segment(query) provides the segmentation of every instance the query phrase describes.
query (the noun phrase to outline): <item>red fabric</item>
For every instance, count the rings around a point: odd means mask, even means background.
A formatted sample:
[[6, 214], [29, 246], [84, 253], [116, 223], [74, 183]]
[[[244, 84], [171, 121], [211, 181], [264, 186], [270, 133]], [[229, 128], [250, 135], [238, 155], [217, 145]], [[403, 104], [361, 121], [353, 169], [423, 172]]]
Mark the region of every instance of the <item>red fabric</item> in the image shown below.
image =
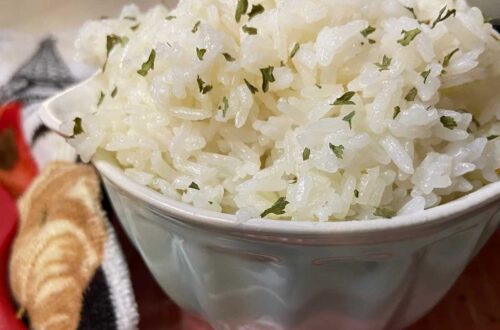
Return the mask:
[[8, 260], [10, 246], [15, 235], [18, 216], [15, 202], [6, 190], [4, 190], [0, 185], [0, 208], [1, 212], [0, 217], [0, 330], [11, 330], [26, 329], [22, 322], [16, 318], [16, 314], [13, 306], [11, 302], [10, 292], [8, 282], [8, 276], [7, 272]]
[[[0, 184], [15, 198], [19, 197], [27, 188], [38, 172], [36, 164], [31, 154], [29, 147], [25, 141], [22, 129], [21, 120], [21, 105], [18, 103], [11, 103], [0, 107], [0, 135], [5, 138], [7, 130], [14, 134], [16, 161], [12, 168], [3, 168], [0, 165]], [[0, 149], [0, 164], [5, 163], [6, 157], [12, 157], [11, 151], [4, 151], [3, 155]], [[7, 139], [3, 139], [4, 144]], [[11, 150], [8, 148], [3, 150]]]

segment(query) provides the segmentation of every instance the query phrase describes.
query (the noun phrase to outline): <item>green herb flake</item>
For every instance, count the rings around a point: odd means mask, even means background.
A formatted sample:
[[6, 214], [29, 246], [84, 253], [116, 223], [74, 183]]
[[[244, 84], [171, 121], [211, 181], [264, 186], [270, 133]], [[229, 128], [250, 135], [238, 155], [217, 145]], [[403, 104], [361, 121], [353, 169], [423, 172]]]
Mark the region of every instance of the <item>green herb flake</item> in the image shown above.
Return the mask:
[[431, 27], [432, 29], [439, 23], [443, 21], [452, 16], [455, 16], [456, 14], [456, 9], [448, 10], [445, 15], [445, 12], [448, 6], [444, 6], [440, 11], [437, 18], [433, 23]]
[[491, 141], [499, 137], [500, 135], [491, 135], [486, 138], [488, 139], [486, 140]]
[[177, 17], [173, 15], [170, 15], [166, 17], [165, 16], [165, 20], [169, 21], [174, 19]]
[[150, 70], [153, 70], [154, 68], [156, 53], [157, 52], [153, 49], [152, 49], [148, 58], [147, 61], [142, 64], [141, 69], [137, 71], [138, 74], [142, 76], [146, 76]]
[[203, 93], [201, 94], [206, 94], [212, 90], [213, 88], [213, 86], [208, 84], [206, 84], [203, 88], [201, 92]]
[[352, 111], [352, 112], [345, 116], [344, 116], [342, 120], [348, 122], [349, 124], [350, 129], [352, 129], [352, 118], [354, 117], [355, 113], [355, 111]]
[[425, 71], [420, 74], [424, 80], [424, 84], [426, 83], [427, 79], [429, 76], [431, 72], [430, 68], [429, 70]]
[[417, 88], [413, 87], [407, 94], [404, 99], [410, 102], [414, 101], [418, 93], [418, 92]]
[[369, 44], [374, 44], [377, 42], [373, 39], [368, 39]]
[[285, 213], [285, 208], [289, 203], [290, 202], [286, 201], [285, 197], [280, 197], [271, 207], [263, 211], [260, 216], [263, 218], [269, 214], [281, 215]]
[[228, 53], [222, 53], [222, 54], [224, 57], [226, 61], [231, 62], [235, 62], [233, 61], [237, 60]]
[[125, 46], [129, 39], [126, 37], [121, 37], [117, 35], [113, 34], [109, 35], [107, 35], [106, 40], [106, 59], [104, 65], [103, 63], [102, 71], [104, 72], [106, 68], [108, 62], [109, 56], [114, 47], [118, 44], [120, 44], [123, 46]]
[[235, 13], [235, 19], [238, 24], [240, 21], [242, 16], [247, 12], [248, 8], [248, 1], [246, 0], [238, 0], [238, 1]]
[[197, 82], [198, 86], [200, 92], [202, 92], [203, 88], [205, 84], [205, 83], [198, 74], [197, 78]]
[[343, 159], [344, 146], [343, 145], [339, 145], [337, 146], [330, 143], [329, 146], [332, 151], [336, 156], [337, 158], [342, 159]]
[[136, 17], [132, 16], [125, 16], [124, 19], [132, 21], [136, 21], [137, 20]]
[[302, 155], [302, 159], [305, 161], [309, 159], [310, 157], [311, 151], [308, 147], [304, 148]]
[[246, 25], [245, 24], [242, 28], [243, 32], [244, 32], [250, 35], [256, 35], [257, 33], [257, 29], [253, 27], [250, 27]]
[[441, 116], [440, 119], [440, 121], [444, 127], [448, 128], [448, 129], [452, 130], [457, 127], [457, 124], [454, 118], [449, 116]]
[[213, 201], [209, 201], [207, 202], [211, 205], [213, 205]]
[[191, 31], [192, 33], [196, 33], [198, 30], [201, 23], [201, 21], [197, 21], [193, 27]]
[[443, 68], [444, 68], [448, 67], [452, 58], [459, 50], [459, 48], [457, 48], [452, 51], [452, 52], [445, 56], [444, 60], [443, 61]]
[[401, 112], [401, 108], [398, 106], [397, 105], [394, 109], [393, 118], [393, 120], [396, 119], [396, 118], [399, 114]]
[[411, 12], [412, 16], [413, 14], [414, 19], [418, 19], [416, 14], [414, 8], [408, 7], [406, 7], [404, 8]]
[[396, 215], [396, 212], [391, 209], [387, 208], [378, 207], [375, 209], [374, 216], [390, 219]]
[[107, 36], [106, 44], [107, 54], [108, 57], [114, 47], [118, 44], [121, 44], [123, 47], [128, 42], [128, 38], [126, 37], [121, 37], [117, 35], [113, 34]]
[[117, 86], [115, 86], [111, 93], [111, 97], [114, 98], [115, 98], [115, 97], [117, 94], [118, 90]]
[[226, 96], [224, 96], [223, 99], [223, 104], [222, 113], [223, 117], [226, 117], [227, 112], [229, 108], [229, 104], [228, 100]]
[[359, 198], [359, 192], [356, 188], [354, 191], [354, 194], [355, 198]]
[[250, 20], [254, 18], [256, 16], [263, 13], [265, 10], [265, 8], [260, 4], [256, 5], [252, 5], [252, 8], [250, 12], [248, 13], [249, 19]]
[[203, 48], [199, 49], [201, 48], [196, 48], [197, 57], [198, 57], [200, 61], [202, 61], [205, 54], [207, 50]]
[[72, 137], [74, 137], [80, 134], [84, 133], [84, 131], [82, 127], [82, 119], [78, 117], [77, 116], [74, 120], [73, 135]]
[[295, 44], [290, 54], [290, 58], [293, 58], [296, 54], [300, 48], [300, 44], [299, 43], [295, 43]]
[[262, 90], [263, 92], [267, 92], [269, 89], [269, 83], [275, 82], [275, 78], [273, 74], [274, 67], [273, 66], [269, 66], [265, 68], [261, 68], [260, 71], [262, 75], [263, 82], [262, 83]]
[[105, 96], [105, 95], [103, 91], [100, 91], [99, 98], [98, 97], [97, 107], [98, 107], [103, 103]]
[[247, 81], [249, 80], [244, 79], [244, 81], [246, 85], [252, 94], [256, 94], [254, 93], [258, 92], [258, 89], [249, 82]]
[[213, 86], [209, 84], [206, 84], [198, 74], [197, 78], [197, 82], [200, 93], [205, 94], [209, 92], [213, 89]]
[[379, 69], [380, 72], [384, 71], [389, 70], [389, 66], [391, 65], [392, 59], [385, 55], [384, 54], [382, 61], [382, 63], [375, 63], [375, 64]]
[[412, 30], [406, 31], [408, 30], [401, 30], [403, 31], [400, 33], [404, 35], [402, 39], [398, 40], [397, 42], [403, 46], [408, 46], [421, 32], [421, 30], [417, 28]]
[[321, 85], [317, 83], [315, 85], [318, 89], [322, 89], [322, 85]]
[[356, 104], [352, 101], [351, 100], [355, 93], [354, 91], [348, 91], [338, 98], [335, 101], [332, 105], [354, 105]]
[[135, 25], [130, 27], [130, 28], [132, 31], [136, 31], [140, 26], [142, 24], [139, 23]]
[[368, 26], [368, 27], [360, 32], [362, 36], [366, 38], [369, 35], [375, 32], [376, 30], [377, 29], [371, 26]]
[[200, 190], [199, 185], [194, 182], [192, 182], [189, 186], [189, 188], [193, 189]]

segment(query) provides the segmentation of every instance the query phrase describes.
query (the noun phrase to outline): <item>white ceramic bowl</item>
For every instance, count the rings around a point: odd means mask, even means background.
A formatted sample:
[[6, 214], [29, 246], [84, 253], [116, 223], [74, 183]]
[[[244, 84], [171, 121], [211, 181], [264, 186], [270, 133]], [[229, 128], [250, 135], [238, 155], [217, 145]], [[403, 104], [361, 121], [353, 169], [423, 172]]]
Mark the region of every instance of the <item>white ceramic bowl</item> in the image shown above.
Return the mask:
[[[109, 196], [123, 226], [161, 287], [178, 305], [204, 316], [215, 329], [400, 329], [412, 323], [432, 308], [449, 289], [471, 259], [497, 228], [500, 221], [500, 181], [453, 202], [414, 214], [383, 220], [355, 221], [330, 223], [278, 221], [257, 219], [238, 224], [233, 216], [198, 209], [170, 199], [128, 179], [109, 156], [101, 153], [93, 161], [102, 177]], [[72, 116], [70, 111], [84, 105], [85, 83], [48, 101], [41, 114], [43, 121], [54, 130], [61, 132], [61, 120]]]

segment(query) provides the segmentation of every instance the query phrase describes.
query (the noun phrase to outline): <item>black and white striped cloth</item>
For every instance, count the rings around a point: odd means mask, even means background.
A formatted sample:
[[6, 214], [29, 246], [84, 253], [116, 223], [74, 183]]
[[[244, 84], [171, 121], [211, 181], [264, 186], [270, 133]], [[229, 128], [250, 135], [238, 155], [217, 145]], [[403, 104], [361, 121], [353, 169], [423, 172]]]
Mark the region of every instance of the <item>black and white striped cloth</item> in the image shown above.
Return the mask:
[[[58, 53], [55, 39], [47, 38], [41, 42], [35, 53], [27, 58], [25, 62], [14, 74], [5, 85], [0, 87], [0, 105], [13, 101], [21, 102], [23, 109], [22, 117], [24, 134], [39, 168], [43, 168], [47, 163], [53, 160], [59, 160], [78, 161], [76, 154], [63, 138], [47, 129], [40, 120], [37, 113], [42, 101], [76, 82], [70, 70]], [[126, 262], [113, 227], [108, 223], [108, 238], [105, 244], [104, 261], [97, 271], [84, 294], [79, 329], [86, 330], [129, 330], [137, 328], [139, 318], [135, 299]]]

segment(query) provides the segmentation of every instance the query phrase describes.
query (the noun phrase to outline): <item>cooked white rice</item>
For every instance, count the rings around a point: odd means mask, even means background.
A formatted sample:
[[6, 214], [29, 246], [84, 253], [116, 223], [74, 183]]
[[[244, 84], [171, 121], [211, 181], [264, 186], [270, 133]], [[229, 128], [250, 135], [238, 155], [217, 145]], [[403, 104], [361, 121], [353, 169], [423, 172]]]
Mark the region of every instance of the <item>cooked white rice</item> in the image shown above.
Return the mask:
[[[107, 59], [107, 39], [115, 39], [104, 71], [91, 82], [91, 96], [79, 114], [84, 132], [70, 140], [85, 161], [102, 150], [112, 153], [130, 178], [169, 197], [205, 209], [238, 214], [240, 220], [259, 216], [269, 209], [265, 217], [303, 221], [327, 221], [389, 217], [424, 210], [499, 180], [500, 156], [500, 108], [500, 37], [477, 8], [471, 8], [462, 0], [278, 0], [250, 1], [239, 22], [235, 18], [238, 0], [182, 0], [173, 12], [160, 5], [143, 14], [134, 6], [126, 6], [119, 18], [89, 22], [84, 25], [76, 44], [82, 59], [101, 68]], [[154, 68], [138, 73], [155, 49]], [[265, 10], [249, 19], [248, 14], [259, 3]], [[267, 72], [268, 92], [263, 91], [263, 69], [271, 67]], [[243, 79], [259, 90], [254, 95]], [[72, 117], [65, 127], [74, 127]], [[445, 19], [434, 24], [445, 5], [440, 17]]]

